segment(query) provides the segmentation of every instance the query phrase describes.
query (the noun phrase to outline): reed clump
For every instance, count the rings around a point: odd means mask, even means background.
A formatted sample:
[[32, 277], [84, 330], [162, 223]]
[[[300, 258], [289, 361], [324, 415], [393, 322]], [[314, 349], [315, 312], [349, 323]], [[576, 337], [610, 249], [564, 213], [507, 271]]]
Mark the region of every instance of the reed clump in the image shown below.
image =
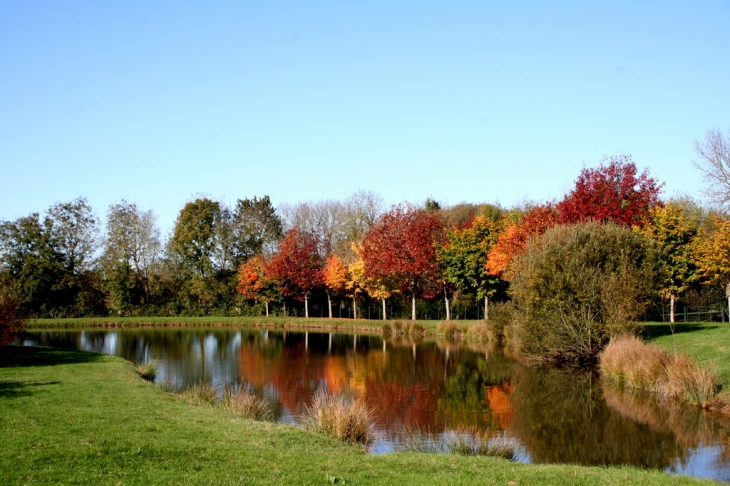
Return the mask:
[[423, 338], [423, 337], [425, 333], [425, 329], [422, 324], [416, 323], [412, 323], [409, 327], [409, 333], [410, 337], [414, 339], [418, 339]]
[[390, 337], [393, 333], [393, 327], [391, 323], [387, 322], [382, 325], [382, 336], [385, 337]]
[[718, 390], [717, 377], [712, 371], [700, 367], [686, 355], [673, 356], [655, 345], [648, 345], [635, 336], [621, 336], [613, 339], [600, 356], [600, 369], [606, 380], [619, 386], [654, 393], [662, 397], [676, 399], [704, 408], [716, 407]]
[[344, 441], [348, 443], [364, 446], [366, 448], [373, 444], [376, 438], [376, 434], [373, 422], [372, 411], [361, 402], [329, 394], [324, 389], [320, 389], [316, 392], [311, 406], [306, 407], [306, 411], [302, 418], [302, 424], [305, 429]]
[[437, 332], [445, 339], [453, 341], [463, 337], [465, 333], [457, 324], [451, 321], [441, 321], [437, 326]]
[[154, 381], [157, 375], [158, 369], [158, 365], [156, 361], [150, 361], [146, 363], [138, 365], [135, 369], [136, 372], [139, 376], [148, 381]]
[[474, 426], [460, 426], [455, 429], [446, 431], [442, 434], [438, 435], [416, 429], [407, 428], [402, 431], [400, 438], [400, 450], [422, 453], [436, 453], [498, 457], [510, 460], [515, 460], [518, 454], [517, 446], [489, 429], [481, 430]]
[[179, 393], [181, 397], [191, 405], [206, 405], [211, 406], [215, 405], [218, 400], [218, 390], [210, 384], [198, 382], [184, 389]]
[[490, 342], [495, 340], [495, 333], [493, 328], [494, 327], [487, 323], [478, 323], [470, 326], [467, 331], [466, 337], [480, 342]]
[[227, 387], [224, 391], [220, 403], [220, 407], [236, 415], [253, 420], [265, 421], [269, 421], [273, 420], [274, 414], [270, 403], [265, 398], [246, 387], [241, 386], [237, 388]]

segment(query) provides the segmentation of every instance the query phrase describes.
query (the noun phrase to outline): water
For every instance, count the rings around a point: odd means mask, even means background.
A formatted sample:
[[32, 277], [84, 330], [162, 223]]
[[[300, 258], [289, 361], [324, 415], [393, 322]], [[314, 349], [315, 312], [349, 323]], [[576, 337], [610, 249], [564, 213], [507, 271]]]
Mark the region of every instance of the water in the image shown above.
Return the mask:
[[49, 331], [29, 333], [22, 344], [75, 348], [119, 356], [139, 364], [155, 359], [160, 364], [156, 380], [180, 388], [202, 381], [219, 387], [234, 383], [247, 383], [273, 401], [278, 420], [295, 424], [320, 386], [332, 393], [363, 400], [373, 411], [381, 437], [375, 445], [375, 452], [389, 452], [397, 448], [405, 429], [440, 437], [462, 427], [488, 432], [492, 436], [518, 446], [520, 461], [536, 463], [571, 463], [589, 465], [632, 465], [730, 482], [729, 421], [723, 423], [694, 408], [667, 404], [606, 388], [595, 372], [547, 367], [525, 367], [510, 359], [494, 346], [458, 345], [439, 342], [384, 341], [380, 337], [322, 333], [300, 333], [234, 329], [135, 329], [131, 330]]

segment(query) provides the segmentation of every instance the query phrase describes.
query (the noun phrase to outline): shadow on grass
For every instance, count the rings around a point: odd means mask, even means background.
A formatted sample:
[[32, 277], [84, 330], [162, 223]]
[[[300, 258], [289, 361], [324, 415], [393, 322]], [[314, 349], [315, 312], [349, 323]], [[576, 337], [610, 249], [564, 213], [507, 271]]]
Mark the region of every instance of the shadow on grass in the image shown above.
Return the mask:
[[[672, 334], [672, 328], [669, 323], [653, 323], [644, 325], [642, 332], [643, 337], [649, 340]], [[679, 334], [683, 333], [707, 330], [715, 329], [724, 325], [723, 324], [715, 323], [674, 323], [674, 334]]]
[[67, 364], [86, 363], [94, 362], [103, 358], [102, 354], [91, 352], [42, 347], [8, 346], [0, 346], [0, 368], [13, 367], [50, 366]]
[[40, 386], [60, 384], [58, 381], [41, 383], [42, 382], [31, 382], [9, 381], [0, 381], [0, 398], [15, 398], [23, 396], [30, 396], [34, 394], [28, 389], [30, 388]]

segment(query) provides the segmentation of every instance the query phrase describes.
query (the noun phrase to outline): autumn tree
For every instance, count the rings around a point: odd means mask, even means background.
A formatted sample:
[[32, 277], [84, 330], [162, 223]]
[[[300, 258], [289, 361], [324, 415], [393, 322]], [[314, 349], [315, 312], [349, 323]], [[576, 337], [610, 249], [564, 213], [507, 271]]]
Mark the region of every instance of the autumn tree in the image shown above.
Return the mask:
[[269, 303], [278, 300], [281, 295], [277, 283], [268, 276], [270, 272], [267, 271], [268, 262], [264, 255], [259, 254], [250, 258], [238, 268], [238, 279], [237, 292], [248, 299], [264, 303], [266, 316], [269, 317]]
[[557, 205], [557, 210], [560, 215], [560, 222], [569, 224], [591, 220], [602, 222], [612, 222], [625, 226], [641, 225], [645, 222], [651, 209], [660, 204], [659, 197], [663, 184], [659, 184], [648, 175], [648, 169], [639, 174], [636, 166], [629, 155], [619, 155], [604, 159], [598, 168], [583, 168], [575, 183], [573, 190]]
[[509, 280], [511, 278], [509, 267], [515, 257], [523, 253], [530, 238], [539, 236], [558, 223], [558, 215], [552, 204], [534, 206], [527, 210], [517, 222], [504, 218], [502, 224], [504, 228], [499, 235], [495, 244], [488, 252], [485, 267], [488, 274]]
[[727, 207], [730, 202], [730, 130], [725, 137], [719, 129], [712, 129], [707, 132], [704, 141], [694, 140], [694, 148], [699, 160], [694, 161], [694, 166], [701, 172], [706, 185], [703, 191], [714, 203], [722, 207]]
[[[439, 261], [443, 265], [445, 278], [461, 292], [471, 294], [484, 301], [485, 319], [488, 319], [489, 303], [489, 296], [493, 295], [496, 290], [500, 280], [498, 276], [489, 274], [486, 267], [487, 255], [496, 243], [499, 230], [498, 224], [485, 216], [477, 216], [469, 226], [461, 229], [455, 228], [446, 230], [444, 244], [436, 248]], [[446, 299], [447, 321], [450, 317], [448, 299]]]
[[698, 269], [695, 263], [692, 250], [694, 241], [698, 233], [698, 227], [684, 212], [680, 205], [668, 202], [665, 206], [658, 206], [650, 210], [648, 219], [643, 227], [637, 227], [638, 232], [652, 239], [658, 246], [659, 256], [662, 269], [661, 276], [661, 296], [670, 300], [670, 322], [675, 322], [675, 300], [687, 291], [692, 283], [697, 277]]
[[[349, 279], [348, 270], [337, 255], [334, 254], [326, 258], [326, 264], [323, 271], [323, 276], [328, 302], [328, 312], [329, 318], [333, 318], [332, 309], [332, 295], [341, 295], [345, 293], [347, 289], [347, 283]], [[353, 304], [353, 310], [354, 318], [356, 318], [356, 306]]]
[[353, 242], [352, 249], [357, 259], [348, 265], [348, 272], [349, 278], [346, 284], [349, 293], [356, 299], [359, 294], [366, 293], [373, 299], [380, 300], [382, 305], [382, 319], [387, 321], [387, 315], [386, 302], [394, 293], [398, 292], [395, 284], [391, 278], [382, 275], [369, 277], [366, 277], [365, 267], [365, 263], [362, 257], [362, 246]]
[[701, 233], [695, 244], [695, 260], [702, 276], [709, 282], [721, 282], [726, 285], [726, 296], [728, 300], [728, 309], [730, 309], [730, 221], [718, 216], [712, 218], [712, 228], [710, 231]]
[[279, 244], [278, 250], [272, 257], [267, 267], [267, 276], [277, 282], [283, 295], [305, 302], [305, 317], [309, 317], [308, 312], [308, 301], [313, 292], [323, 285], [323, 272], [324, 262], [319, 252], [320, 246], [319, 236], [313, 233], [294, 228], [289, 230]]
[[439, 267], [435, 251], [435, 245], [442, 233], [442, 223], [436, 215], [410, 205], [396, 205], [381, 216], [370, 231], [364, 235], [362, 246], [362, 258], [364, 262], [366, 278], [383, 279], [392, 279], [397, 282], [401, 288], [411, 294], [412, 306], [412, 319], [416, 320], [416, 298], [429, 290], [436, 280]]

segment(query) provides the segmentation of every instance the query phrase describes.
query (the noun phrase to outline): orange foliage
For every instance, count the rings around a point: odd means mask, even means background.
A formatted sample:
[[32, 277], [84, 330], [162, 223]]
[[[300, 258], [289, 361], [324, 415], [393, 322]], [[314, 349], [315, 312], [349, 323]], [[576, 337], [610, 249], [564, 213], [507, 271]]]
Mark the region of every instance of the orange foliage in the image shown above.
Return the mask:
[[530, 238], [541, 235], [558, 222], [558, 215], [551, 205], [536, 206], [524, 214], [520, 222], [509, 224], [500, 235], [496, 244], [488, 254], [486, 266], [488, 273], [502, 277], [508, 272], [508, 268], [515, 257], [523, 252]]
[[333, 255], [327, 258], [324, 270], [324, 281], [326, 286], [336, 294], [344, 293], [348, 282], [348, 273], [347, 269], [337, 255]]

